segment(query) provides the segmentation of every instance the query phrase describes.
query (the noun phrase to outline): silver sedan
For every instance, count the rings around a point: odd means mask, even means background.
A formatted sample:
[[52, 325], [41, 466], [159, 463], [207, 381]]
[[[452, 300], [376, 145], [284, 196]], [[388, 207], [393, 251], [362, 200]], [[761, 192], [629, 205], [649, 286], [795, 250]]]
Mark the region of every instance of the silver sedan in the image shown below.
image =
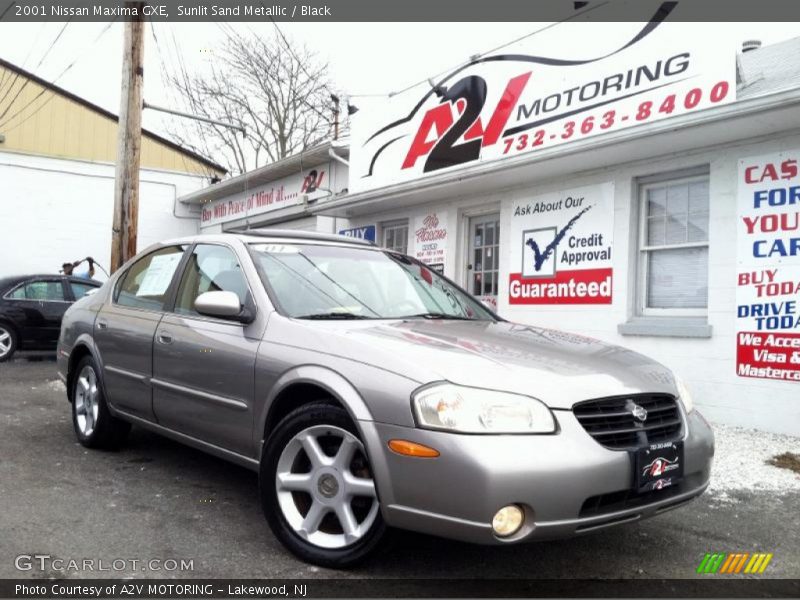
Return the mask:
[[504, 321], [445, 277], [414, 259], [340, 236], [275, 230], [176, 239], [148, 248], [117, 271], [98, 292], [75, 303], [64, 316], [58, 347], [58, 370], [67, 387], [76, 437], [86, 447], [107, 448], [121, 445], [132, 423], [259, 472], [262, 507], [272, 530], [288, 549], [309, 562], [332, 567], [351, 566], [376, 549], [390, 526], [479, 543], [500, 544], [573, 536], [653, 516], [694, 499], [706, 490], [714, 449], [713, 434], [682, 383], [665, 367], [635, 352], [578, 335]]

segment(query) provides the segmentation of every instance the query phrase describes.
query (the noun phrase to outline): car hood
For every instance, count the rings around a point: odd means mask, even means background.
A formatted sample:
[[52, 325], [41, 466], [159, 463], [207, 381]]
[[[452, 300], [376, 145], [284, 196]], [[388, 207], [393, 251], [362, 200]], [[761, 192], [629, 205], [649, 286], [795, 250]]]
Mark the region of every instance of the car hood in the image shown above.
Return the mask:
[[422, 383], [444, 380], [463, 385], [507, 391], [536, 397], [552, 408], [570, 408], [575, 403], [587, 399], [646, 392], [676, 393], [674, 378], [670, 370], [649, 358], [628, 349], [571, 333], [506, 322], [439, 320], [416, 319], [404, 321], [307, 322], [294, 320], [304, 331], [292, 331], [293, 345], [301, 345], [388, 370]]

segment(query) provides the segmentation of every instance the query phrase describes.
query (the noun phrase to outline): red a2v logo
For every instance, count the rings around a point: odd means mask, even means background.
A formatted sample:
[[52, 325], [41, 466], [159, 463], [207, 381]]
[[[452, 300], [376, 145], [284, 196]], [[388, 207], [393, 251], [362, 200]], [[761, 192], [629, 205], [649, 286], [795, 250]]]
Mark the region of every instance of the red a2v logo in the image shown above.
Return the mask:
[[401, 168], [413, 168], [421, 157], [426, 157], [423, 171], [428, 172], [469, 162], [479, 159], [482, 148], [495, 144], [501, 136], [512, 112], [531, 75], [530, 71], [509, 80], [501, 97], [484, 127], [481, 117], [487, 96], [487, 83], [482, 77], [474, 75], [465, 77], [446, 90], [441, 96], [442, 103], [428, 110], [424, 115]]

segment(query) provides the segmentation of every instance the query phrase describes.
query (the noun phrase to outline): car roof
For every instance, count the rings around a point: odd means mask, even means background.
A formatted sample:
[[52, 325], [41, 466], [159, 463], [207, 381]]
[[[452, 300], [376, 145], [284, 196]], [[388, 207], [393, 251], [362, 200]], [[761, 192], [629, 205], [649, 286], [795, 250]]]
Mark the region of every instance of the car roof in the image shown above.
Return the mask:
[[102, 286], [102, 282], [87, 279], [75, 276], [68, 276], [56, 273], [36, 273], [32, 274], [28, 274], [9, 276], [0, 278], [0, 291], [4, 291], [22, 282], [32, 279], [67, 279], [76, 283], [82, 283], [97, 287]]
[[204, 240], [213, 241], [232, 237], [247, 243], [270, 241], [317, 242], [356, 246], [370, 248], [377, 248], [374, 242], [367, 240], [335, 234], [301, 230], [270, 228], [245, 229], [212, 234], [203, 234], [165, 241], [162, 245], [199, 242]]

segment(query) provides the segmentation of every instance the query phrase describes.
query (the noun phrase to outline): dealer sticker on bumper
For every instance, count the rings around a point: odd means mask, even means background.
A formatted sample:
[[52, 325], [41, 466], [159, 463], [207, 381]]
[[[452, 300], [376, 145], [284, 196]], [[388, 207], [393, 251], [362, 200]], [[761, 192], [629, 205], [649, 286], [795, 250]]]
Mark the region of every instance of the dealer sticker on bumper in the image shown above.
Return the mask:
[[683, 477], [683, 442], [667, 442], [659, 444], [654, 444], [636, 451], [635, 462], [635, 489], [639, 492], [645, 492], [662, 489], [675, 485]]

